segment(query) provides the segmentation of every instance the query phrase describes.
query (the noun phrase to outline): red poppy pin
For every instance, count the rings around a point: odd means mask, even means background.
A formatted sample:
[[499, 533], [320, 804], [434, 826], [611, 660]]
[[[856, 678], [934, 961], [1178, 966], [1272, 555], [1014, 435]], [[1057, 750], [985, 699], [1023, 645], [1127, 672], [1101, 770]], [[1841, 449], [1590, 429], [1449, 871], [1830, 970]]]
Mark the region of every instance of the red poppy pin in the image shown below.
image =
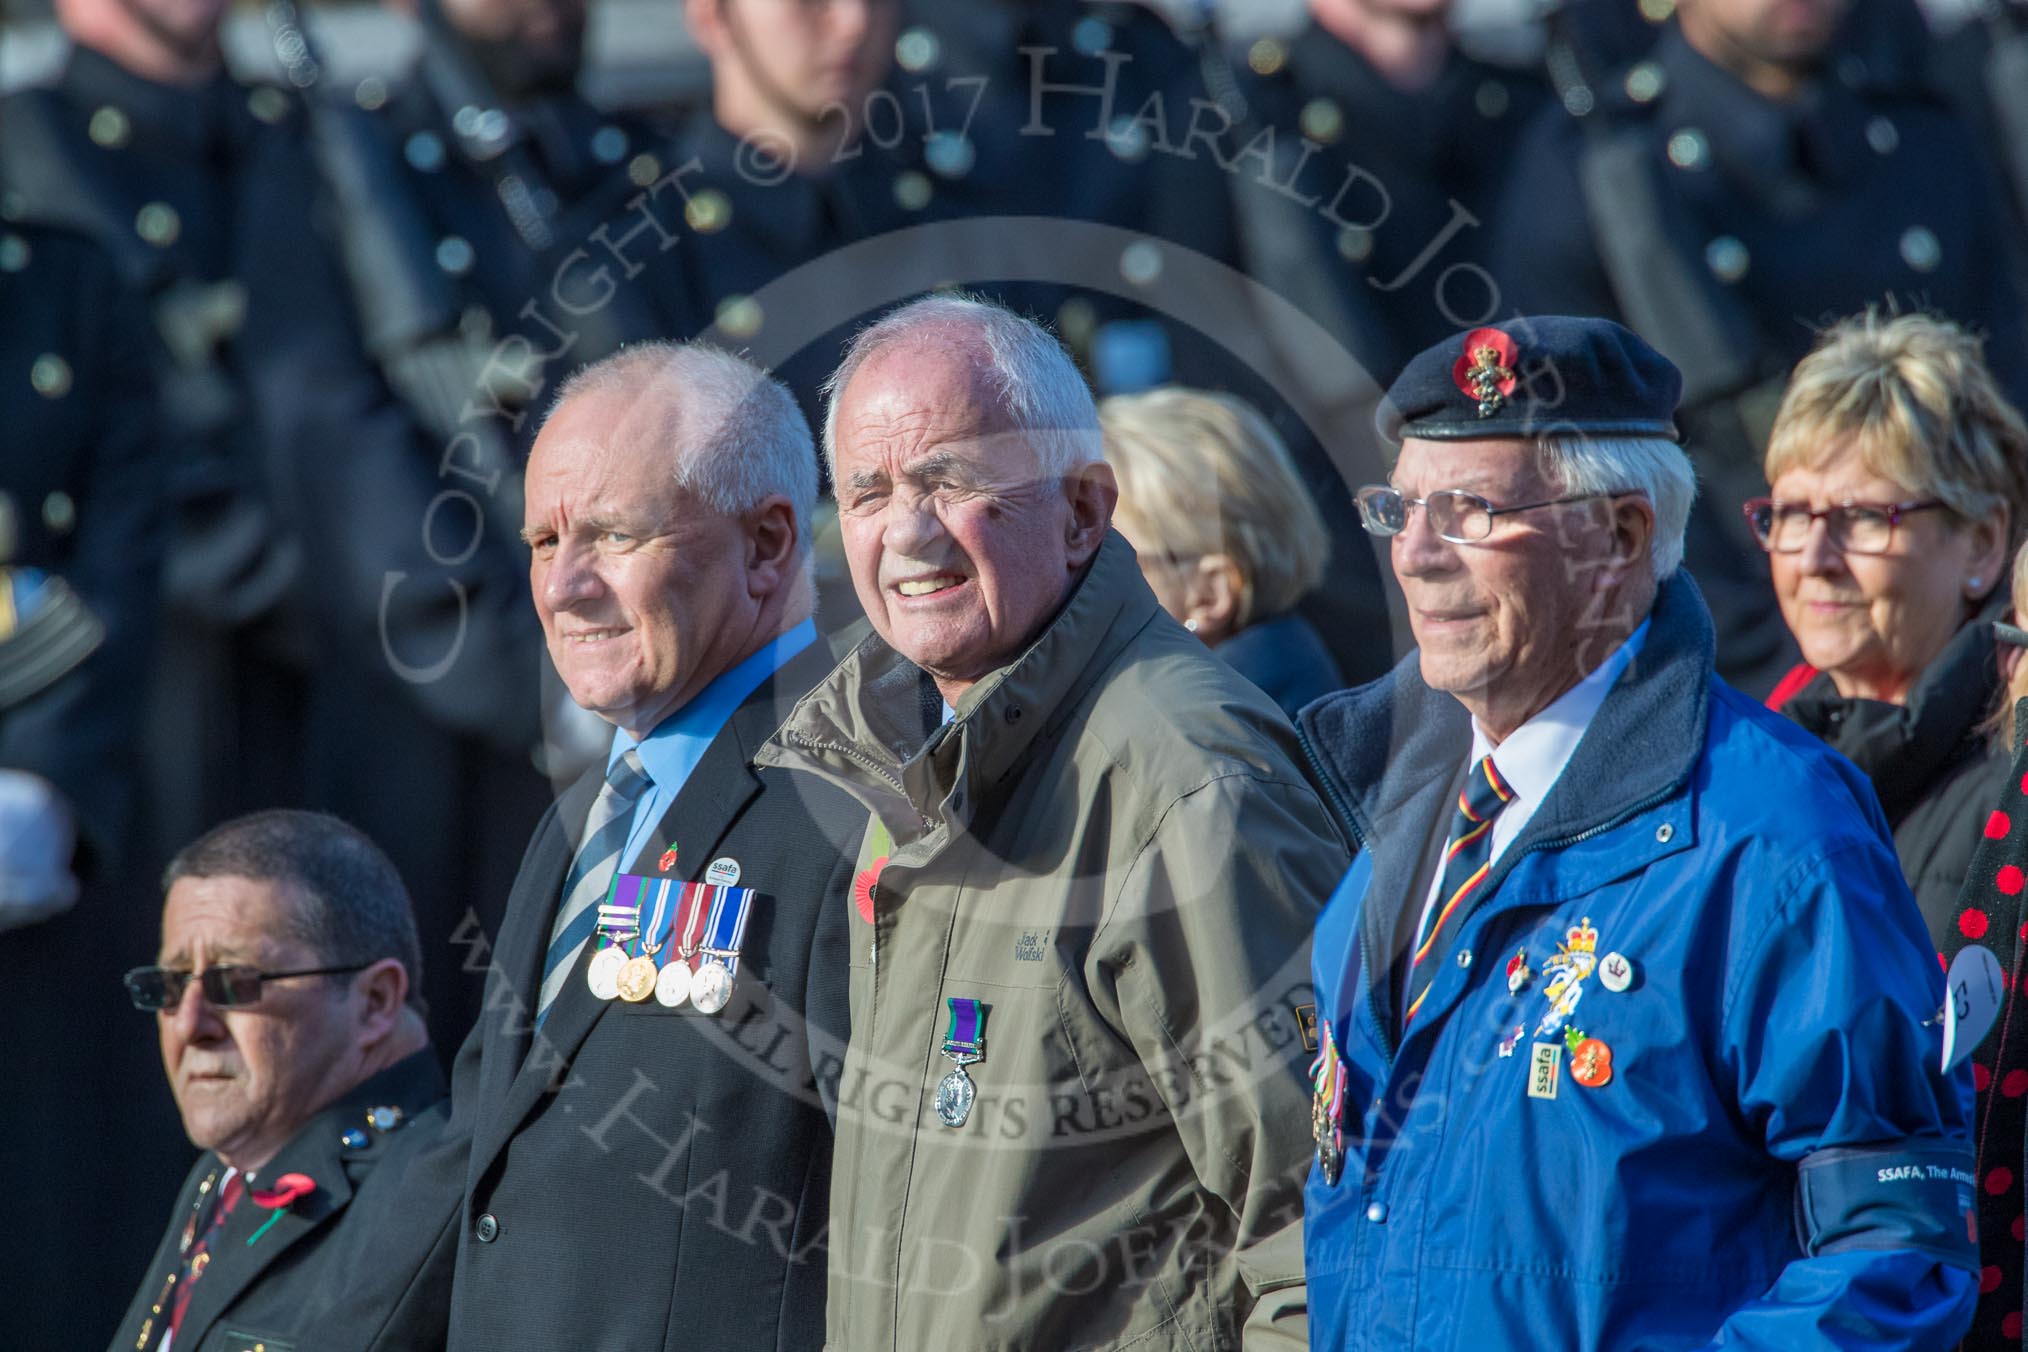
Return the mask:
[[873, 923], [875, 914], [874, 907], [875, 890], [878, 880], [888, 863], [888, 856], [880, 856], [870, 866], [860, 871], [855, 878], [852, 890], [854, 902], [859, 915], [867, 923]]
[[300, 1173], [285, 1173], [275, 1180], [275, 1187], [270, 1190], [253, 1190], [248, 1194], [255, 1205], [271, 1210], [271, 1215], [246, 1241], [250, 1247], [268, 1231], [295, 1202], [314, 1193], [318, 1185], [310, 1176]]
[[678, 847], [673, 841], [661, 855], [658, 862], [658, 870], [665, 874], [674, 870], [678, 861]]
[[1478, 402], [1478, 417], [1489, 417], [1498, 410], [1517, 385], [1518, 346], [1508, 334], [1496, 328], [1481, 328], [1471, 331], [1465, 338], [1463, 353], [1453, 367], [1453, 379], [1459, 390]]

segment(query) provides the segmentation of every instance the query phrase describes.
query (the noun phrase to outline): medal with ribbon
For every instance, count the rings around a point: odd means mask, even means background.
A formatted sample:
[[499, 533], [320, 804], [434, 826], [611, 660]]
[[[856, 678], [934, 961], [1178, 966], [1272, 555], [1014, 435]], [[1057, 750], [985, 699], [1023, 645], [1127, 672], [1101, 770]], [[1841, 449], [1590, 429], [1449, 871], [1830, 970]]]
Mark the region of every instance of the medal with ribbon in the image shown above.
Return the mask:
[[639, 934], [641, 884], [646, 881], [637, 875], [617, 874], [609, 887], [607, 897], [598, 907], [594, 954], [587, 970], [587, 983], [595, 998], [610, 1001], [620, 996], [620, 974], [629, 961], [623, 946]]
[[654, 991], [656, 1001], [666, 1007], [679, 1007], [690, 999], [693, 972], [691, 962], [701, 942], [712, 889], [696, 883], [678, 884], [679, 903], [670, 934], [664, 945]]
[[723, 886], [706, 888], [711, 895], [711, 904], [701, 951], [704, 956], [692, 978], [689, 995], [692, 1002], [702, 1014], [716, 1014], [726, 1007], [733, 992], [741, 945], [755, 896], [754, 889]]
[[617, 982], [619, 997], [631, 1003], [640, 1003], [654, 992], [658, 983], [659, 967], [656, 956], [665, 945], [664, 928], [671, 896], [678, 885], [667, 879], [636, 878], [635, 895], [637, 908], [644, 910], [652, 903], [653, 908], [647, 925], [640, 933], [636, 955], [626, 960], [620, 971]]
[[965, 1070], [965, 1066], [984, 1060], [984, 1032], [989, 1008], [973, 997], [949, 997], [947, 1001], [950, 1017], [942, 1052], [955, 1066], [938, 1083], [935, 1095], [935, 1109], [940, 1120], [948, 1127], [961, 1127], [967, 1119], [976, 1095], [976, 1086]]
[[1335, 1186], [1341, 1175], [1344, 1160], [1342, 1118], [1345, 1083], [1345, 1067], [1336, 1047], [1331, 1024], [1320, 1018], [1321, 1046], [1310, 1068], [1313, 1084], [1313, 1106], [1312, 1121], [1317, 1163], [1327, 1186]]

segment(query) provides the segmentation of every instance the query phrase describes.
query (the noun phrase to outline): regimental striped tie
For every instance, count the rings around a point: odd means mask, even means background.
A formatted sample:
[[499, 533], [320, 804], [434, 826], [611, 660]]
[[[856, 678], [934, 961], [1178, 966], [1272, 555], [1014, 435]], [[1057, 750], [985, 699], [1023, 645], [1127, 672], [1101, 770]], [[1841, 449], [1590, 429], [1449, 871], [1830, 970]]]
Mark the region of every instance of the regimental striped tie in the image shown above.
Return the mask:
[[584, 839], [567, 874], [545, 961], [537, 1010], [537, 1025], [542, 1022], [596, 927], [596, 905], [607, 893], [632, 827], [635, 807], [652, 782], [635, 749], [629, 749], [609, 767], [605, 783], [588, 814]]
[[1403, 1019], [1404, 1026], [1414, 1018], [1441, 968], [1441, 961], [1462, 922], [1451, 923], [1467, 901], [1482, 886], [1491, 866], [1493, 821], [1514, 796], [1512, 789], [1501, 779], [1489, 753], [1474, 765], [1458, 798], [1444, 859], [1437, 903], [1427, 929], [1413, 955], [1408, 982], [1409, 1003]]

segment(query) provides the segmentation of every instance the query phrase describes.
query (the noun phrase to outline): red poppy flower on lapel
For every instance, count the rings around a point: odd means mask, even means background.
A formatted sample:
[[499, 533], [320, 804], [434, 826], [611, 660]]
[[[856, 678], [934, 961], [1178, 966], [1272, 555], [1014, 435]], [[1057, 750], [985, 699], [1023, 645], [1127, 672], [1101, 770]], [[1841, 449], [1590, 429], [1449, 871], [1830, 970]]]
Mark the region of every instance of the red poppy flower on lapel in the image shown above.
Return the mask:
[[888, 856], [881, 856], [867, 868], [860, 871], [855, 878], [852, 889], [854, 902], [860, 917], [869, 924], [874, 922], [874, 896], [878, 880], [888, 863]]
[[248, 1195], [256, 1205], [271, 1210], [271, 1215], [246, 1241], [250, 1247], [269, 1230], [294, 1203], [314, 1193], [317, 1187], [314, 1179], [304, 1173], [285, 1173], [275, 1180], [275, 1188], [268, 1190], [251, 1190]]

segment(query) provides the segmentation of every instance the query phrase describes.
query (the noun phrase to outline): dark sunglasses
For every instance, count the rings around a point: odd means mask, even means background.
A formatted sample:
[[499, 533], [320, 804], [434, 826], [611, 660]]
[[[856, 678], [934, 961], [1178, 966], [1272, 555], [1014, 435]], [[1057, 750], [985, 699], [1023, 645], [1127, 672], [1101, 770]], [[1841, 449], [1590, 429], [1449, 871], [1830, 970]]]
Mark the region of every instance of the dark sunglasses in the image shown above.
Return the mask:
[[217, 1008], [249, 1007], [259, 1003], [264, 982], [314, 976], [341, 975], [359, 972], [372, 964], [365, 963], [267, 973], [249, 966], [227, 964], [210, 966], [199, 973], [158, 966], [139, 967], [126, 973], [123, 980], [135, 1008], [150, 1012], [179, 1007], [188, 984], [196, 978], [205, 1001]]

